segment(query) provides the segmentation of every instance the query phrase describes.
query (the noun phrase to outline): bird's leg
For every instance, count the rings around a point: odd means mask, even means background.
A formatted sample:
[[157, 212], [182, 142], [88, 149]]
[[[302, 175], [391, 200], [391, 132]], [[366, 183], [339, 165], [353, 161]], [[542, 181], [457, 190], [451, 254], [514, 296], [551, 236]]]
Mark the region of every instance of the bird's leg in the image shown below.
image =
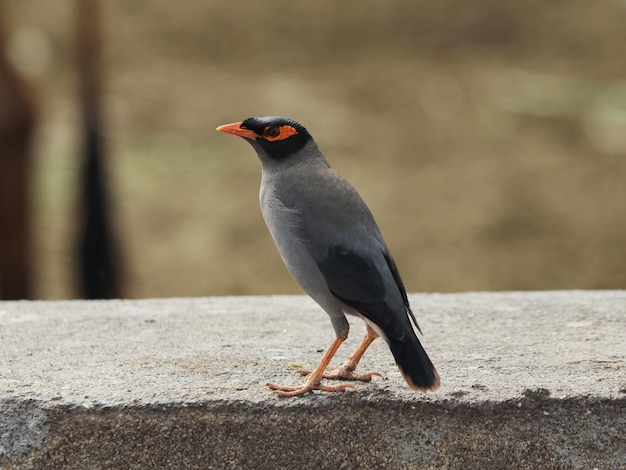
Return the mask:
[[[378, 338], [378, 335], [368, 324], [365, 336], [354, 352], [346, 360], [340, 367], [328, 373], [323, 373], [322, 378], [336, 380], [355, 380], [369, 382], [373, 376], [378, 376], [384, 378], [384, 376], [378, 372], [373, 371], [362, 373], [358, 373], [354, 372], [365, 352], [374, 340]], [[296, 371], [302, 375], [309, 375], [311, 371], [305, 370]]]
[[349, 384], [344, 384], [332, 386], [325, 385], [321, 383], [325, 370], [338, 349], [348, 336], [344, 336], [336, 337], [327, 350], [321, 360], [318, 366], [311, 372], [307, 374], [306, 383], [296, 386], [282, 386], [270, 383], [265, 384], [275, 391], [278, 396], [285, 397], [292, 397], [302, 395], [317, 390], [332, 392], [342, 392], [349, 388], [356, 389], [355, 385]]
[[330, 379], [339, 379], [356, 380], [368, 382], [375, 376], [384, 377], [381, 373], [374, 371], [359, 373], [354, 372], [364, 354], [373, 341], [380, 337], [368, 324], [366, 334], [354, 353], [350, 355], [342, 365], [338, 368], [325, 375], [324, 377]]

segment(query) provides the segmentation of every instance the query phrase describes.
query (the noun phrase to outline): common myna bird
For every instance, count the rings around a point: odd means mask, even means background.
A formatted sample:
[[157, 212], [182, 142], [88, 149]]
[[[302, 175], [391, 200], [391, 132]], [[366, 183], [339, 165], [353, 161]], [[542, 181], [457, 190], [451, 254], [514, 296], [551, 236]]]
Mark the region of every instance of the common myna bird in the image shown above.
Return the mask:
[[[302, 287], [329, 315], [336, 337], [313, 371], [298, 371], [307, 377], [305, 383], [295, 386], [267, 385], [283, 397], [297, 396], [316, 390], [335, 392], [357, 387], [349, 383], [330, 385], [321, 382], [324, 378], [369, 381], [377, 372], [357, 373], [355, 369], [370, 344], [380, 336], [386, 341], [404, 378], [411, 388], [422, 391], [436, 390], [440, 383], [439, 375], [414, 332], [413, 325], [421, 332], [410, 306], [405, 289], [396, 265], [369, 209], [354, 188], [330, 166], [310, 134], [299, 122], [282, 117], [250, 117], [244, 121], [220, 126], [216, 130], [242, 137], [252, 145], [262, 163], [262, 178], [260, 190], [260, 203], [263, 216], [287, 269]], [[357, 316], [366, 322], [366, 335], [356, 350], [338, 369], [326, 374], [327, 367], [340, 346], [348, 338], [349, 326], [345, 314]]]

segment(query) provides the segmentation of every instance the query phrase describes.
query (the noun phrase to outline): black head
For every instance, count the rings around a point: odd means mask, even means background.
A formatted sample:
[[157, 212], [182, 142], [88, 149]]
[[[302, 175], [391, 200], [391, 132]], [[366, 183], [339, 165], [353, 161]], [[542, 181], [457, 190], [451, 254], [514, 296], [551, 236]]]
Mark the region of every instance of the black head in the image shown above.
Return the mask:
[[258, 146], [272, 159], [277, 160], [281, 160], [286, 158], [302, 149], [312, 138], [306, 129], [301, 124], [294, 120], [282, 117], [272, 116], [267, 117], [251, 117], [240, 123], [235, 123], [219, 127], [218, 130], [240, 136], [252, 141], [253, 146]]

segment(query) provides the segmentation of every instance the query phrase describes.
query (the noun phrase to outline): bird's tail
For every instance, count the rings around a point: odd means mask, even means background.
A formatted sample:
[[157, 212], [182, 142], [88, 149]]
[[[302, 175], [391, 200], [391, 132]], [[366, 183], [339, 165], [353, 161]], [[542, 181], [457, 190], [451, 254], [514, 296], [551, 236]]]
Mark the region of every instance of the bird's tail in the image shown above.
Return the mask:
[[440, 387], [440, 379], [436, 369], [430, 360], [415, 333], [411, 330], [401, 341], [390, 339], [389, 344], [391, 351], [400, 370], [408, 385], [415, 390], [424, 391], [433, 391]]

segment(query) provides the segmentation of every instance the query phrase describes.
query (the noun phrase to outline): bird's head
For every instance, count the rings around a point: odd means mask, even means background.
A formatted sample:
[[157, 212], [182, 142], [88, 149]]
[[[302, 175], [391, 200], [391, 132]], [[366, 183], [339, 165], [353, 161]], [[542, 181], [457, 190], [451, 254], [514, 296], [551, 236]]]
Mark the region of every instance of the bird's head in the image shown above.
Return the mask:
[[283, 160], [295, 154], [304, 148], [312, 139], [306, 128], [296, 121], [288, 118], [273, 116], [266, 117], [251, 117], [243, 121], [224, 125], [217, 127], [218, 131], [239, 136], [249, 141], [263, 160], [267, 157], [272, 160]]

